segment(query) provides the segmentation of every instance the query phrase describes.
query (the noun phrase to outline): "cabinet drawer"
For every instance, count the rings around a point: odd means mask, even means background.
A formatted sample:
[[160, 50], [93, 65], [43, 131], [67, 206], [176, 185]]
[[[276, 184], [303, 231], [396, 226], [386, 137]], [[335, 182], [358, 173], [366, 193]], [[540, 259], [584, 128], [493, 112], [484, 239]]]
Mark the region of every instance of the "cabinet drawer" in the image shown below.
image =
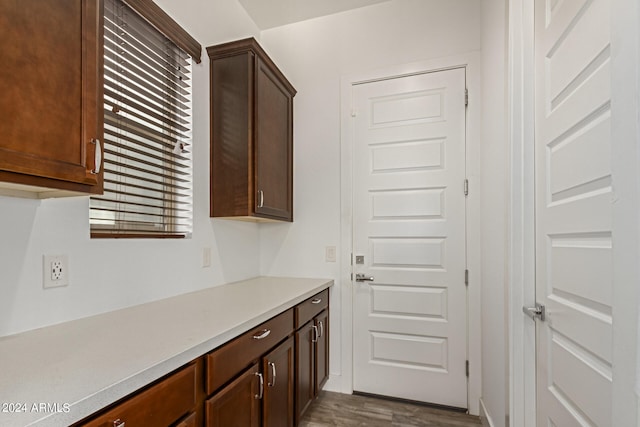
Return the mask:
[[293, 330], [293, 308], [265, 322], [207, 355], [207, 393], [211, 394], [234, 377], [290, 334]]
[[105, 413], [82, 425], [92, 427], [113, 427], [120, 424], [115, 423], [118, 419], [121, 425], [142, 426], [152, 425], [157, 426], [170, 426], [194, 408], [196, 401], [196, 367], [194, 363], [157, 383], [146, 390], [128, 399]]
[[297, 329], [304, 325], [316, 315], [328, 307], [329, 290], [327, 289], [299, 304], [295, 308], [295, 329]]

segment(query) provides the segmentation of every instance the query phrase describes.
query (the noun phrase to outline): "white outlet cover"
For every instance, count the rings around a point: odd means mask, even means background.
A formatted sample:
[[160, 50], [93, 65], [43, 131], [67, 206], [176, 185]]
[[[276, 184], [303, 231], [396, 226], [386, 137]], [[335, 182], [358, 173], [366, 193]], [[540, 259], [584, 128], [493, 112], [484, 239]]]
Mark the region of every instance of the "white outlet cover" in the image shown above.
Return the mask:
[[325, 249], [325, 261], [328, 262], [336, 262], [336, 247], [334, 246], [327, 246]]
[[69, 282], [69, 272], [68, 255], [43, 255], [43, 288], [50, 288], [68, 286]]

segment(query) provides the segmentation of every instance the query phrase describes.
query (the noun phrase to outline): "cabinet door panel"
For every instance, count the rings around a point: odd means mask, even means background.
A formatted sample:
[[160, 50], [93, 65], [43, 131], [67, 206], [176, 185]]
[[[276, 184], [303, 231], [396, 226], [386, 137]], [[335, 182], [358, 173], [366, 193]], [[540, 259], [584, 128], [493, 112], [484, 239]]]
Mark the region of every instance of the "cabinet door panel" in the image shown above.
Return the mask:
[[275, 74], [259, 59], [257, 65], [256, 106], [256, 149], [255, 164], [256, 186], [256, 213], [291, 221], [292, 217], [292, 98]]
[[269, 354], [263, 358], [263, 373], [265, 380], [265, 388], [263, 406], [263, 427], [293, 427], [294, 405], [293, 399], [294, 379], [294, 338], [290, 337]]
[[255, 397], [259, 392], [258, 380], [259, 364], [255, 364], [239, 377], [208, 400], [206, 402], [206, 427], [260, 427], [260, 400]]
[[[44, 2], [38, 0], [0, 1], [0, 39], [3, 46], [3, 65], [0, 69], [0, 115], [0, 169], [3, 179], [21, 183], [42, 184], [42, 180], [26, 181], [23, 175], [62, 181], [62, 185], [49, 184], [54, 188], [65, 188], [64, 182], [92, 186], [101, 185], [100, 174], [93, 174], [96, 145], [91, 140], [102, 138], [102, 45], [101, 40], [102, 24], [100, 0], [52, 0]], [[7, 172], [19, 174], [15, 180]], [[88, 190], [96, 193], [102, 189]]]
[[314, 335], [313, 322], [310, 321], [296, 332], [295, 340], [296, 370], [296, 423], [298, 423], [303, 414], [313, 400], [315, 395], [314, 384], [315, 361], [313, 337]]
[[315, 386], [315, 391], [316, 397], [328, 379], [329, 373], [329, 321], [328, 310], [325, 310], [314, 319], [314, 323], [319, 331], [319, 337], [315, 347], [316, 367]]

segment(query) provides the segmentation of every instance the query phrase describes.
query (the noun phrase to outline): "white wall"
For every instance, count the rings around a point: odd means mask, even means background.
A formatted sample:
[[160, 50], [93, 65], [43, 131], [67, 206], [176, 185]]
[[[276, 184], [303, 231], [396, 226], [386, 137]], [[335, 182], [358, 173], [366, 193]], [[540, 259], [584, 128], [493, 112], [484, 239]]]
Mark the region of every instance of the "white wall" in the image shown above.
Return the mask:
[[341, 77], [407, 63], [471, 52], [480, 50], [480, 0], [393, 0], [381, 4], [268, 30], [261, 32], [261, 43], [298, 90], [294, 103], [294, 224], [261, 224], [260, 233], [260, 261], [262, 274], [316, 276], [333, 278], [336, 282], [332, 295], [331, 373], [333, 382], [328, 385], [336, 389], [342, 389], [340, 378], [348, 361], [341, 360], [341, 332], [336, 326], [342, 324], [341, 311], [341, 296], [340, 263], [325, 263], [325, 246], [337, 246], [338, 260], [351, 248], [340, 247], [341, 232], [340, 185], [340, 101]]
[[507, 9], [505, 0], [483, 0], [482, 5], [483, 121], [481, 166], [482, 174], [482, 300], [482, 402], [491, 426], [505, 426], [508, 408], [508, 359], [507, 348], [508, 320], [507, 251], [508, 155], [506, 94], [507, 74]]
[[[203, 51], [202, 63], [193, 67], [194, 121], [194, 228], [192, 240], [90, 240], [89, 234], [87, 197], [41, 201], [0, 197], [0, 321], [0, 336], [40, 327], [183, 293], [214, 285], [259, 275], [258, 225], [210, 219], [208, 195], [209, 153], [209, 73], [206, 51]], [[236, 0], [224, 2], [201, 0], [186, 2], [160, 0], [159, 4], [204, 46], [258, 34], [258, 29]], [[70, 286], [63, 288], [42, 290], [42, 258], [44, 254], [65, 254], [69, 256]], [[206, 247], [213, 248], [212, 267], [201, 268], [202, 250]]]

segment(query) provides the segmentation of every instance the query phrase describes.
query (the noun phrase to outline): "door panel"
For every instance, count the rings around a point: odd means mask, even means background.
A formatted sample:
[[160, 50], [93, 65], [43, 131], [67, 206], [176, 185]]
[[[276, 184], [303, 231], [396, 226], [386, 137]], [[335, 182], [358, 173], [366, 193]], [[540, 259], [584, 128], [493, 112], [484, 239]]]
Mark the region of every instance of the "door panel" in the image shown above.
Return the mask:
[[458, 407], [467, 407], [466, 354], [466, 290], [464, 279], [466, 265], [465, 232], [465, 196], [463, 190], [465, 175], [465, 69], [455, 69], [355, 85], [353, 91], [355, 141], [354, 152], [354, 256], [364, 256], [363, 264], [354, 264], [354, 272], [375, 277], [372, 282], [354, 284], [354, 390]]
[[610, 53], [609, 0], [566, 0], [558, 2], [535, 0], [536, 84], [536, 299], [547, 308], [547, 321], [537, 323], [537, 426], [611, 426], [612, 352], [612, 269], [610, 131]]

